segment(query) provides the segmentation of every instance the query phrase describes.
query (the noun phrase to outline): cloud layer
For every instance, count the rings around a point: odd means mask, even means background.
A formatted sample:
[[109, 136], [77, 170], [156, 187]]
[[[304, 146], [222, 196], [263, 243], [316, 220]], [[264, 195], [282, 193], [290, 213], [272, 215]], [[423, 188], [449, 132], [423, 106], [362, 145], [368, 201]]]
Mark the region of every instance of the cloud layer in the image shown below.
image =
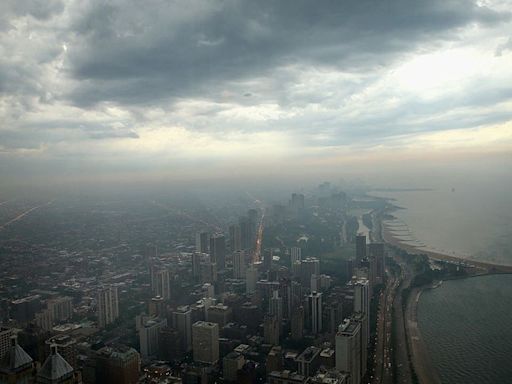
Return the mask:
[[112, 1], [6, 0], [0, 6], [0, 137], [0, 172], [14, 174], [48, 165], [56, 173], [72, 164], [93, 171], [96, 167], [122, 171], [171, 168], [189, 163], [191, 169], [199, 163], [214, 164], [258, 161], [264, 156], [269, 162], [308, 161], [326, 157], [338, 160], [359, 153], [440, 149], [510, 150], [512, 146], [512, 55], [511, 44], [512, 16], [508, 2], [452, 0], [410, 1], [219, 1]]

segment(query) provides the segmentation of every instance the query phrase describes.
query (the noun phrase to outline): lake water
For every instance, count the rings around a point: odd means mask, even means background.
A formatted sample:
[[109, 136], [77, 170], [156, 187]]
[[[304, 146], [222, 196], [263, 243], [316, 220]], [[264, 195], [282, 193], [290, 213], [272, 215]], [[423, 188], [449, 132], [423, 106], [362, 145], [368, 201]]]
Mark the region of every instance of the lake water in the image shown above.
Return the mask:
[[418, 322], [432, 360], [439, 372], [443, 383], [479, 384], [512, 383], [512, 328], [510, 324], [512, 317], [512, 275], [497, 275], [450, 281], [446, 281], [437, 289], [423, 291], [418, 307]]
[[[510, 324], [512, 317], [512, 275], [499, 275], [444, 282], [438, 289], [424, 291], [418, 306], [418, 322], [427, 347], [444, 383], [512, 383], [512, 328]], [[398, 219], [387, 223], [395, 236], [410, 244], [443, 252], [497, 263], [512, 264], [512, 194], [507, 181], [503, 179], [480, 181], [472, 180], [457, 184], [440, 184], [430, 190], [387, 192], [373, 192], [372, 195], [392, 198], [395, 205], [405, 208], [392, 213]]]

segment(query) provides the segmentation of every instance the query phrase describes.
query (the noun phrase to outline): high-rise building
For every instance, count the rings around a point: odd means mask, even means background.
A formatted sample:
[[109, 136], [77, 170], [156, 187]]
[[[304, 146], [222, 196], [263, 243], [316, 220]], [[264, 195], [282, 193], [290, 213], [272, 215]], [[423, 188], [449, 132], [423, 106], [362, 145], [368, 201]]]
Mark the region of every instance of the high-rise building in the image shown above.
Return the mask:
[[291, 336], [293, 340], [301, 340], [304, 335], [304, 306], [300, 306], [295, 308], [291, 315]]
[[58, 353], [56, 345], [52, 345], [50, 354], [41, 367], [37, 374], [36, 381], [37, 384], [73, 384], [79, 382], [78, 378], [72, 366]]
[[201, 264], [201, 282], [204, 283], [213, 283], [217, 282], [218, 275], [217, 274], [217, 267], [216, 263], [212, 262], [205, 262]]
[[358, 234], [357, 236], [356, 234], [356, 266], [359, 266], [362, 260], [366, 259], [366, 237], [367, 236]]
[[370, 256], [375, 262], [375, 266], [376, 284], [382, 284], [385, 279], [385, 249], [383, 243], [369, 243], [369, 252]]
[[290, 262], [292, 266], [295, 261], [300, 261], [302, 260], [301, 253], [301, 248], [299, 247], [291, 247], [290, 253]]
[[282, 297], [279, 296], [279, 290], [274, 290], [272, 296], [269, 301], [269, 312], [268, 310], [269, 315], [277, 316], [277, 320], [280, 325], [282, 323], [283, 315], [283, 302]]
[[26, 297], [12, 301], [10, 305], [10, 312], [11, 318], [15, 320], [19, 324], [23, 325], [30, 321], [34, 319], [36, 313], [41, 310], [41, 299], [40, 295], [32, 295], [27, 297]]
[[208, 253], [209, 237], [209, 236], [208, 232], [200, 232], [196, 234], [196, 252], [204, 253]]
[[274, 371], [278, 371], [282, 370], [283, 366], [283, 350], [281, 346], [273, 346], [267, 356], [266, 361], [266, 369], [267, 375]]
[[241, 240], [241, 232], [240, 227], [238, 224], [234, 224], [229, 226], [229, 234], [230, 248], [231, 252], [234, 252], [239, 251], [242, 249]]
[[192, 325], [193, 355], [194, 361], [203, 363], [212, 364], [216, 363], [219, 359], [219, 327], [217, 323], [198, 321]]
[[140, 362], [140, 355], [135, 349], [122, 345], [112, 345], [99, 349], [94, 355], [94, 382], [100, 383], [119, 384], [135, 384], [139, 382]]
[[225, 239], [224, 235], [219, 234], [211, 237], [210, 240], [210, 253], [212, 261], [216, 263], [218, 270], [225, 270], [225, 262], [226, 250]]
[[226, 355], [223, 359], [223, 377], [226, 382], [237, 382], [238, 374], [238, 370], [242, 369], [242, 368], [245, 363], [245, 359], [243, 355], [237, 352], [233, 351]]
[[313, 292], [307, 296], [308, 308], [308, 317], [310, 328], [311, 333], [315, 335], [321, 332], [323, 328], [322, 325], [322, 293], [317, 292]]
[[316, 372], [320, 366], [320, 357], [321, 349], [313, 346], [308, 346], [296, 359], [298, 367], [298, 373], [307, 377], [309, 377], [316, 373]]
[[232, 321], [233, 316], [233, 312], [231, 308], [225, 305], [221, 304], [211, 305], [207, 310], [207, 321], [218, 324], [220, 329], [230, 322]]
[[157, 356], [159, 351], [159, 342], [160, 332], [163, 328], [167, 326], [167, 320], [156, 317], [151, 317], [143, 320], [142, 326], [139, 330], [140, 353], [143, 359], [148, 359], [153, 358]]
[[280, 335], [280, 324], [278, 320], [277, 316], [271, 315], [266, 315], [264, 319], [264, 343], [274, 345], [279, 345]]
[[239, 220], [240, 235], [241, 243], [241, 249], [245, 250], [249, 250], [253, 248], [255, 244], [252, 244], [251, 224], [249, 218], [247, 217], [240, 217]]
[[360, 384], [361, 380], [361, 369], [360, 365], [361, 359], [361, 350], [360, 337], [361, 327], [359, 323], [346, 318], [339, 327], [335, 340], [336, 350], [336, 370], [350, 374], [351, 378], [351, 383], [356, 384]]
[[300, 268], [300, 273], [301, 281], [302, 285], [306, 287], [310, 286], [311, 282], [311, 275], [320, 275], [320, 259], [313, 257], [309, 257], [301, 261]]
[[[363, 318], [363, 322], [361, 332], [364, 337], [364, 340], [367, 344], [369, 340], [370, 330], [369, 318], [370, 314], [370, 298], [369, 283], [367, 279], [362, 278], [355, 281], [354, 284], [354, 312], [364, 314]], [[362, 346], [366, 349], [367, 345]]]
[[45, 341], [47, 353], [48, 356], [51, 351], [51, 346], [55, 344], [58, 348], [59, 353], [73, 368], [77, 369], [77, 341], [69, 335], [63, 334], [61, 335], [55, 336]]
[[10, 350], [12, 341], [11, 340], [11, 336], [15, 335], [14, 334], [14, 328], [0, 327], [0, 360], [2, 360], [6, 353]]
[[179, 331], [182, 336], [183, 344], [183, 350], [187, 352], [192, 349], [192, 312], [189, 306], [180, 306], [173, 313], [173, 327]]
[[259, 275], [258, 269], [253, 265], [255, 264], [251, 264], [247, 267], [246, 272], [246, 291], [247, 293], [251, 293], [255, 291], [256, 289], [258, 279]]
[[160, 296], [164, 301], [168, 301], [171, 297], [170, 280], [170, 273], [168, 269], [160, 269], [154, 271], [154, 276], [152, 280], [153, 284], [152, 288], [154, 296]]
[[105, 326], [114, 322], [119, 316], [118, 291], [117, 286], [111, 286], [102, 288], [98, 291], [97, 300], [97, 308], [98, 326], [103, 329]]
[[0, 362], [0, 383], [11, 384], [9, 383], [21, 384], [34, 382], [35, 369], [35, 365], [32, 359], [18, 343], [16, 336], [11, 336], [9, 340], [10, 345]]
[[233, 254], [233, 277], [237, 279], [243, 279], [246, 277], [245, 258], [245, 251], [241, 250], [234, 253]]
[[273, 256], [272, 249], [265, 249], [263, 253], [264, 256], [263, 261], [263, 270], [266, 272], [270, 271], [272, 267]]
[[47, 302], [48, 310], [53, 313], [53, 319], [58, 322], [63, 321], [70, 319], [73, 315], [72, 298], [67, 296], [48, 300]]
[[182, 358], [184, 353], [183, 347], [182, 337], [179, 331], [174, 328], [169, 327], [165, 327], [160, 329], [159, 342], [159, 349], [158, 358], [167, 361], [171, 361]]

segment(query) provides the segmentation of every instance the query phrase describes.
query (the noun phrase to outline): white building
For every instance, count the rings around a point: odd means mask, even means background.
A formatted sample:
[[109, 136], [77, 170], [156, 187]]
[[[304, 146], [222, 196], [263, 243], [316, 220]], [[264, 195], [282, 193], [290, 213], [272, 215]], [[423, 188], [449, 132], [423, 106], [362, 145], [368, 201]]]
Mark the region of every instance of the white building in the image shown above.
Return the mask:
[[118, 291], [117, 286], [111, 286], [102, 288], [98, 291], [97, 300], [97, 305], [98, 327], [103, 328], [107, 325], [115, 321], [119, 316]]
[[156, 356], [158, 352], [159, 340], [159, 334], [161, 329], [167, 326], [167, 320], [156, 317], [144, 318], [142, 325], [139, 330], [140, 352], [143, 359], [148, 359]]

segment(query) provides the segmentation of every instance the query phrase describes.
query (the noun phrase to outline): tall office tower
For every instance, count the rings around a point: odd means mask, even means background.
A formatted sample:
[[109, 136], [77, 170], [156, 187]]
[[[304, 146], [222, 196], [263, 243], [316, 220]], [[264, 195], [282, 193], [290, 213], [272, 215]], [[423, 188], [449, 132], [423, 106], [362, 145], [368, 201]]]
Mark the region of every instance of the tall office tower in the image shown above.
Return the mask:
[[303, 194], [293, 193], [291, 199], [290, 203], [290, 207], [293, 213], [295, 214], [299, 213], [303, 210], [305, 206], [304, 201], [304, 196]]
[[36, 313], [40, 311], [42, 306], [41, 303], [41, 299], [40, 295], [32, 295], [21, 299], [13, 300], [10, 304], [10, 312], [11, 318], [15, 320], [18, 324], [23, 325], [30, 321], [34, 319]]
[[343, 317], [343, 307], [342, 302], [337, 299], [327, 304], [325, 311], [325, 317], [328, 324], [324, 324], [324, 327], [328, 333], [334, 336], [337, 332], [339, 326], [342, 322], [344, 318]]
[[302, 262], [300, 261], [296, 261], [292, 263], [291, 268], [291, 273], [294, 278], [302, 279]]
[[106, 325], [110, 324], [116, 320], [119, 316], [118, 293], [117, 287], [112, 285], [112, 286], [105, 287], [100, 289], [97, 296], [97, 310], [98, 324], [100, 328], [104, 328]]
[[252, 244], [251, 239], [252, 238], [251, 233], [251, 227], [250, 222], [248, 217], [240, 217], [239, 220], [240, 233], [241, 241], [241, 249], [248, 250], [252, 249], [253, 248], [255, 244]]
[[241, 250], [234, 253], [233, 254], [233, 277], [236, 279], [243, 279], [246, 277], [245, 256], [245, 251]]
[[163, 317], [167, 316], [165, 303], [163, 298], [159, 296], [152, 297], [148, 304], [148, 312], [150, 316]]
[[151, 318], [144, 319], [142, 326], [139, 331], [140, 352], [143, 359], [147, 359], [154, 358], [157, 356], [159, 349], [159, 338], [161, 329], [167, 326], [167, 320], [156, 317]]
[[59, 353], [73, 368], [77, 369], [77, 343], [76, 339], [68, 335], [63, 334], [55, 336], [45, 341], [47, 351], [46, 354], [48, 356], [51, 351], [51, 345], [57, 345]]
[[301, 253], [301, 248], [299, 247], [292, 247], [290, 251], [291, 252], [290, 261], [292, 266], [295, 261], [300, 261], [302, 260]]
[[361, 377], [364, 377], [367, 369], [368, 353], [369, 333], [369, 318], [366, 314], [359, 312], [354, 312], [350, 320], [356, 322], [361, 325], [360, 337], [361, 353], [360, 369]]
[[177, 360], [182, 358], [184, 354], [184, 350], [182, 348], [182, 337], [179, 331], [174, 328], [169, 327], [165, 327], [160, 330], [159, 341], [159, 347], [158, 358], [162, 360], [169, 361]]
[[206, 283], [213, 283], [217, 282], [217, 267], [216, 263], [210, 262], [205, 262], [201, 264], [201, 281], [203, 284]]
[[[367, 316], [365, 316], [361, 331], [363, 335], [366, 334], [366, 342], [370, 341], [369, 340], [370, 330], [369, 318], [370, 314], [370, 304], [369, 283], [367, 279], [358, 279], [354, 285], [354, 312], [358, 312], [363, 314]], [[366, 348], [367, 344], [362, 347]]]
[[168, 269], [153, 270], [152, 289], [154, 296], [160, 296], [164, 301], [168, 301], [171, 297], [170, 280], [170, 273]]
[[210, 253], [212, 262], [217, 263], [218, 270], [225, 270], [225, 262], [226, 250], [225, 239], [224, 235], [218, 234], [210, 237]]
[[359, 267], [362, 260], [366, 259], [366, 236], [364, 235], [356, 235], [356, 266]]
[[281, 371], [283, 368], [283, 350], [281, 346], [273, 346], [267, 356], [265, 365], [266, 367], [266, 371], [267, 375], [274, 371]]
[[310, 286], [311, 282], [311, 275], [320, 275], [320, 263], [319, 258], [309, 257], [303, 260], [302, 260], [300, 269], [301, 271], [301, 281], [302, 285], [306, 287]]
[[291, 336], [293, 340], [301, 340], [304, 335], [304, 306], [294, 307], [294, 310], [291, 315]]
[[245, 363], [245, 359], [243, 355], [237, 352], [233, 351], [226, 355], [223, 359], [223, 377], [225, 382], [237, 382], [238, 375], [238, 371], [243, 368], [243, 366]]
[[201, 274], [201, 265], [206, 256], [205, 254], [198, 252], [194, 252], [192, 255], [191, 259], [192, 263], [192, 274], [195, 279], [196, 279], [200, 278]]
[[73, 313], [72, 298], [68, 296], [47, 300], [48, 310], [52, 312], [54, 320], [59, 322], [70, 319], [72, 317]]
[[345, 372], [350, 374], [352, 384], [361, 384], [360, 366], [361, 356], [360, 333], [360, 324], [354, 321], [347, 319], [346, 318], [340, 326], [339, 326], [335, 341], [336, 351], [336, 369], [341, 372]]
[[268, 310], [269, 315], [276, 316], [277, 320], [280, 326], [282, 324], [283, 314], [283, 302], [282, 297], [279, 296], [279, 292], [278, 290], [274, 290], [272, 296], [269, 301], [269, 312]]
[[230, 322], [232, 321], [233, 315], [233, 310], [226, 305], [220, 304], [212, 305], [207, 309], [207, 321], [213, 323], [217, 323], [220, 329]]
[[234, 224], [229, 226], [229, 232], [230, 252], [234, 252], [238, 251], [242, 249], [241, 242], [241, 232], [240, 227], [238, 224]]
[[4, 383], [8, 384], [13, 383], [15, 384], [34, 383], [35, 366], [33, 360], [18, 343], [16, 336], [11, 336], [9, 340], [10, 346], [1, 361], [0, 359], [0, 383]]
[[307, 296], [308, 308], [308, 316], [310, 327], [311, 333], [315, 335], [322, 332], [322, 293], [317, 292], [313, 292]]
[[274, 345], [279, 345], [280, 335], [280, 324], [278, 321], [277, 316], [271, 315], [266, 315], [264, 318], [264, 343]]
[[258, 269], [253, 265], [255, 264], [251, 264], [247, 267], [246, 272], [246, 291], [247, 293], [251, 293], [255, 291], [256, 289], [256, 284], [258, 280], [259, 274]]
[[94, 382], [100, 383], [119, 384], [135, 384], [139, 383], [140, 359], [140, 355], [135, 349], [122, 345], [110, 345], [100, 349], [94, 354], [95, 376]]
[[173, 327], [179, 331], [182, 336], [183, 344], [183, 350], [187, 352], [192, 349], [192, 314], [191, 310], [189, 306], [179, 306], [173, 313]]
[[265, 249], [263, 253], [264, 256], [263, 261], [263, 270], [266, 272], [270, 271], [272, 267], [272, 263], [273, 259], [272, 249]]
[[193, 355], [194, 361], [203, 363], [212, 364], [216, 363], [219, 359], [219, 327], [217, 323], [199, 321], [194, 323], [192, 327]]
[[41, 384], [64, 384], [79, 383], [78, 379], [72, 366], [58, 353], [56, 345], [52, 345], [50, 354], [41, 367], [37, 374], [36, 383]]
[[11, 342], [12, 344], [11, 338], [14, 334], [15, 333], [13, 328], [9, 328], [1, 326], [0, 327], [0, 361], [2, 360], [5, 355], [11, 348]]
[[296, 359], [298, 367], [298, 373], [303, 376], [308, 377], [314, 375], [320, 366], [320, 357], [321, 349], [313, 346], [308, 346]]
[[376, 284], [382, 284], [385, 279], [385, 260], [384, 243], [369, 243], [369, 252], [370, 256], [375, 262], [375, 266]]
[[294, 310], [292, 309], [302, 305], [303, 299], [303, 292], [302, 287], [300, 283], [296, 281], [291, 281], [290, 288], [290, 294], [289, 298], [290, 304], [290, 314]]
[[312, 276], [311, 274], [310, 287], [311, 292], [320, 291], [322, 287], [321, 286], [321, 275], [319, 275], [313, 274]]
[[215, 294], [214, 292], [215, 290], [214, 285], [210, 283], [206, 283], [202, 285], [202, 290], [205, 297], [213, 298]]
[[196, 233], [196, 252], [204, 253], [208, 253], [209, 237], [209, 236], [208, 232], [198, 232], [200, 233]]

